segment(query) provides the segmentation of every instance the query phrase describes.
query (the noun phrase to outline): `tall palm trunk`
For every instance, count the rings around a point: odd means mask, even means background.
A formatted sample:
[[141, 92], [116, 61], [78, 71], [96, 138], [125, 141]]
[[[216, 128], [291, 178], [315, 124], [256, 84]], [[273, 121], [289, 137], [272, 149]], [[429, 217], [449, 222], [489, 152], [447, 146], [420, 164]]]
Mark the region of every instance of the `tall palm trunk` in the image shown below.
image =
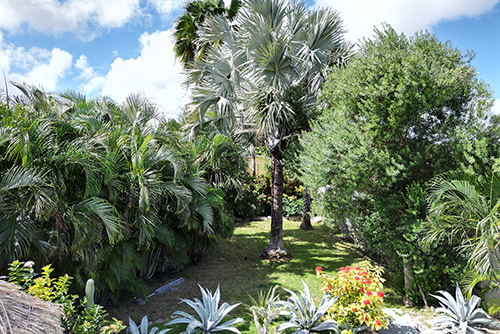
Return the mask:
[[311, 223], [310, 213], [311, 203], [311, 197], [309, 189], [305, 186], [304, 185], [303, 192], [303, 204], [302, 217], [302, 221], [300, 227], [300, 229], [305, 230], [311, 230], [314, 228], [313, 227]]
[[279, 144], [270, 150], [272, 163], [272, 181], [271, 194], [272, 198], [271, 217], [271, 222], [270, 241], [268, 246], [263, 251], [261, 258], [273, 260], [292, 257], [289, 252], [284, 246], [283, 237], [283, 170], [282, 160], [283, 158]]

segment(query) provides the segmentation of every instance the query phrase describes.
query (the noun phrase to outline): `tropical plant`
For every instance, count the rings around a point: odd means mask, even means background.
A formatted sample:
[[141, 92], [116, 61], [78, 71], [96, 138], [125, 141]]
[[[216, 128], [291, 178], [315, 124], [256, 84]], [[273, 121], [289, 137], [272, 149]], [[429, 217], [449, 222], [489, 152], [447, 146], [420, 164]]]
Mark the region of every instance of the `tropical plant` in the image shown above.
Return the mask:
[[228, 8], [226, 8], [223, 0], [194, 0], [186, 3], [183, 14], [177, 20], [174, 25], [174, 36], [175, 38], [174, 49], [176, 57], [181, 60], [184, 66], [198, 58], [202, 58], [205, 56], [207, 49], [210, 45], [206, 43], [200, 43], [198, 34], [206, 19], [216, 15], [222, 15], [231, 19], [236, 13], [240, 5], [240, 0], [232, 0]]
[[265, 292], [259, 291], [257, 298], [255, 298], [249, 295], [252, 305], [247, 307], [251, 313], [253, 317], [255, 325], [259, 334], [267, 334], [269, 331], [269, 327], [272, 321], [280, 315], [281, 309], [275, 302], [279, 300], [279, 295], [275, 295], [277, 289], [280, 285], [276, 285]]
[[301, 130], [310, 113], [318, 90], [324, 79], [328, 66], [346, 58], [351, 47], [343, 41], [343, 30], [341, 20], [335, 11], [323, 9], [309, 12], [303, 3], [280, 0], [251, 0], [245, 2], [232, 21], [216, 15], [207, 21], [199, 36], [200, 42], [215, 43], [221, 41], [208, 51], [204, 59], [194, 62], [187, 72], [187, 84], [195, 85], [192, 91], [191, 102], [192, 112], [198, 115], [201, 124], [208, 118], [225, 120], [229, 127], [240, 127], [244, 130], [256, 133], [267, 145], [271, 154], [273, 177], [271, 234], [269, 245], [261, 255], [266, 258], [278, 258], [290, 256], [283, 243], [282, 209], [283, 193], [283, 150], [287, 147], [289, 140]]
[[51, 95], [28, 85], [16, 84], [24, 95], [17, 97], [9, 97], [8, 103], [0, 103], [0, 155], [5, 158], [0, 159], [0, 219], [0, 271], [6, 271], [8, 262], [15, 260], [40, 259], [40, 266], [52, 262], [57, 274], [67, 273], [74, 278], [74, 285], [82, 291], [88, 278], [92, 277], [95, 281], [96, 299], [102, 298], [104, 290], [112, 290], [106, 296], [116, 299], [120, 290], [127, 289], [140, 294], [145, 292], [145, 286], [138, 276], [150, 276], [157, 272], [184, 265], [208, 248], [214, 248], [220, 238], [229, 236], [232, 230], [232, 223], [225, 210], [224, 197], [202, 178], [203, 172], [197, 166], [189, 144], [179, 132], [179, 126], [171, 122], [164, 121], [157, 107], [142, 95], [131, 95], [120, 105], [107, 98], [89, 100], [74, 91]]
[[228, 303], [223, 303], [219, 308], [220, 294], [220, 290], [219, 285], [214, 293], [199, 286], [202, 294], [202, 302], [197, 297], [193, 300], [181, 299], [181, 303], [185, 303], [195, 311], [199, 319], [183, 311], [176, 311], [171, 315], [179, 317], [167, 323], [167, 325], [180, 324], [187, 324], [187, 329], [181, 333], [189, 334], [199, 332], [204, 334], [209, 333], [213, 333], [223, 331], [231, 331], [235, 333], [240, 334], [240, 331], [231, 325], [243, 322], [243, 319], [239, 318], [234, 318], [222, 323], [221, 323], [228, 314], [231, 311], [240, 304], [229, 305]]
[[[26, 292], [31, 295], [40, 299], [61, 305], [62, 311], [61, 323], [66, 333], [82, 334], [87, 333], [101, 333], [106, 334], [117, 333], [124, 329], [122, 322], [114, 318], [110, 322], [107, 311], [101, 305], [89, 304], [86, 297], [82, 299], [78, 302], [78, 296], [69, 294], [69, 290], [72, 279], [67, 274], [56, 279], [50, 277], [53, 270], [50, 265], [43, 267], [40, 274], [35, 273], [33, 267], [35, 262], [31, 261], [24, 262], [18, 261], [14, 261], [9, 266], [9, 281], [21, 287]], [[89, 287], [89, 293], [93, 289]]]
[[325, 314], [325, 318], [334, 319], [340, 325], [347, 328], [352, 332], [356, 332], [369, 327], [378, 330], [388, 325], [388, 321], [387, 317], [382, 310], [382, 305], [385, 294], [382, 290], [384, 278], [382, 278], [383, 270], [381, 267], [364, 266], [362, 267], [341, 267], [337, 275], [331, 276], [324, 272], [320, 266], [316, 268], [317, 276], [323, 278], [322, 290], [331, 296], [337, 296], [337, 301], [329, 309]]
[[292, 334], [308, 334], [314, 332], [328, 331], [338, 333], [338, 329], [337, 322], [331, 318], [323, 321], [323, 317], [330, 307], [336, 302], [337, 298], [331, 298], [326, 292], [323, 296], [317, 309], [316, 308], [313, 296], [310, 292], [307, 284], [303, 281], [303, 291], [300, 291], [300, 297], [292, 291], [285, 289], [292, 296], [286, 301], [278, 301], [274, 304], [288, 309], [282, 313], [292, 317], [286, 322], [281, 324], [276, 328], [276, 332], [280, 332], [293, 327], [295, 330]]
[[132, 334], [163, 334], [169, 331], [171, 329], [166, 329], [159, 331], [158, 327], [148, 328], [149, 324], [147, 316], [144, 316], [141, 321], [140, 325], [138, 326], [129, 316], [129, 329], [131, 333]]
[[474, 295], [469, 300], [465, 299], [457, 283], [456, 287], [455, 298], [449, 293], [445, 291], [437, 291], [443, 296], [431, 295], [435, 298], [438, 299], [440, 303], [440, 307], [436, 308], [435, 313], [442, 314], [433, 318], [432, 324], [451, 329], [451, 333], [459, 333], [463, 334], [470, 333], [474, 334], [479, 333], [487, 333], [479, 329], [478, 326], [489, 326], [497, 328], [500, 328], [500, 322], [489, 317], [485, 311], [480, 308], [477, 308], [481, 300], [480, 298]]
[[[436, 177], [431, 180], [429, 187], [429, 211], [428, 220], [424, 227], [427, 234], [422, 241], [426, 246], [443, 240], [450, 243], [467, 256], [469, 270], [477, 274], [468, 275], [484, 278], [493, 283], [498, 283], [500, 279], [500, 255], [499, 251], [500, 241], [499, 235], [500, 231], [500, 179], [497, 172], [493, 172], [488, 175], [480, 176], [474, 174], [451, 172]], [[474, 284], [470, 284], [468, 291], [472, 290]]]

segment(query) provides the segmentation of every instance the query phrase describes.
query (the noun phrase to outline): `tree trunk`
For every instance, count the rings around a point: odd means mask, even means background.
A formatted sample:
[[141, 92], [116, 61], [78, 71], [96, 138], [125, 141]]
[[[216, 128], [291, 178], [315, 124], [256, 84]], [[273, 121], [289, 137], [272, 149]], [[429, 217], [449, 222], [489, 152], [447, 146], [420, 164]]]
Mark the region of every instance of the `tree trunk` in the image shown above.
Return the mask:
[[252, 151], [252, 176], [255, 177], [256, 175], [256, 158], [255, 151]]
[[406, 258], [403, 257], [403, 270], [404, 280], [405, 290], [406, 292], [404, 297], [403, 295], [403, 302], [404, 302], [406, 306], [412, 307], [415, 305], [414, 304], [409, 297], [408, 294], [409, 291], [413, 290], [413, 278], [411, 275], [411, 266], [408, 262]]
[[311, 207], [311, 198], [309, 189], [305, 186], [303, 188], [303, 204], [302, 217], [302, 221], [300, 227], [300, 229], [307, 230], [312, 230], [313, 228], [312, 224], [311, 223], [310, 211]]
[[284, 246], [283, 237], [283, 170], [282, 161], [283, 157], [279, 145], [278, 145], [270, 150], [272, 163], [272, 178], [271, 195], [272, 199], [271, 216], [271, 222], [270, 241], [268, 246], [263, 251], [260, 258], [272, 260], [277, 260], [292, 257], [288, 251]]

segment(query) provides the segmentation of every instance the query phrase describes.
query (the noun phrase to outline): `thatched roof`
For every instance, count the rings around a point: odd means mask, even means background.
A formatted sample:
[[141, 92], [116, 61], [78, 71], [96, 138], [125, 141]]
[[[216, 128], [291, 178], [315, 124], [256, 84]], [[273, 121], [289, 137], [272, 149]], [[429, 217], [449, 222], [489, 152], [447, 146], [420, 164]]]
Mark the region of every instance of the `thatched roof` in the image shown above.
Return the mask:
[[62, 334], [61, 320], [62, 311], [60, 305], [44, 301], [19, 290], [16, 285], [0, 280], [0, 334], [38, 334], [42, 333], [53, 334]]

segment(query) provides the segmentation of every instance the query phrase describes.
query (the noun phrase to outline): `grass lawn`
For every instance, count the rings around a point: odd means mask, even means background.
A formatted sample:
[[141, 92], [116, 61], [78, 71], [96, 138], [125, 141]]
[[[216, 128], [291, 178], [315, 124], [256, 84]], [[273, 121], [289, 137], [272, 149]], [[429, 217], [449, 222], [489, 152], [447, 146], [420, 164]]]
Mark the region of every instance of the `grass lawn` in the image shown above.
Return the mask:
[[[151, 297], [145, 306], [136, 305], [132, 296], [122, 300], [119, 307], [109, 310], [111, 315], [128, 323], [129, 315], [137, 322], [146, 314], [150, 321], [168, 320], [174, 310], [184, 310], [194, 314], [191, 309], [179, 303], [179, 298], [202, 298], [197, 284], [214, 291], [220, 284], [221, 294], [221, 302], [250, 304], [249, 294], [256, 297], [260, 289], [267, 289], [277, 284], [285, 288], [296, 291], [302, 290], [302, 280], [307, 283], [318, 302], [322, 295], [320, 291], [321, 280], [316, 277], [315, 268], [320, 265], [325, 272], [334, 273], [342, 266], [356, 266], [365, 261], [361, 256], [336, 240], [325, 226], [314, 225], [314, 230], [309, 231], [299, 230], [300, 222], [284, 221], [284, 237], [285, 247], [294, 255], [291, 261], [278, 263], [261, 260], [259, 256], [263, 248], [268, 244], [270, 220], [249, 222], [237, 225], [233, 237], [222, 242], [220, 250], [217, 254], [207, 254], [203, 260], [188, 267], [180, 273], [149, 284], [152, 292], [170, 279], [184, 277], [185, 281], [177, 291], [170, 291]], [[244, 332], [256, 332], [246, 308], [240, 305], [230, 315], [244, 318], [246, 324], [238, 328]], [[385, 288], [387, 307], [401, 307], [399, 299], [390, 289]]]

